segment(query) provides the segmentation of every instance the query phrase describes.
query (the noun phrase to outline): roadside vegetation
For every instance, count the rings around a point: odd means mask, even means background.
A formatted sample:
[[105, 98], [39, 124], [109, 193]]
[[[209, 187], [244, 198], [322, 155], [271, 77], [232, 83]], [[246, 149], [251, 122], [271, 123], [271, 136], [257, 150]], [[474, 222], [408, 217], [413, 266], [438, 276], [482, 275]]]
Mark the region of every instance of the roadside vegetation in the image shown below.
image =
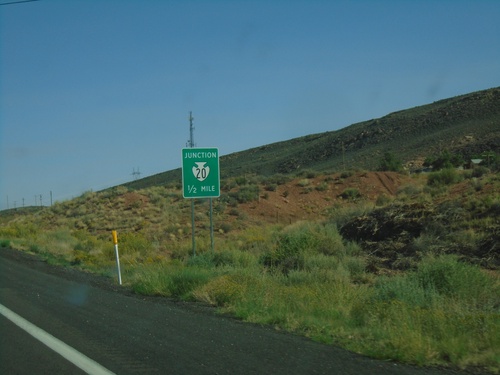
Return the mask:
[[[0, 217], [0, 249], [9, 247], [39, 255], [50, 263], [106, 275], [116, 280], [111, 230], [118, 230], [123, 285], [137, 293], [159, 296], [213, 305], [221, 313], [230, 314], [248, 322], [270, 325], [277, 329], [303, 335], [324, 343], [336, 345], [371, 357], [422, 365], [442, 365], [460, 368], [476, 368], [500, 373], [500, 253], [500, 176], [487, 168], [461, 172], [446, 166], [427, 175], [406, 176], [395, 191], [374, 196], [366, 187], [372, 172], [358, 171], [324, 174], [311, 171], [292, 176], [277, 175], [270, 177], [247, 176], [222, 180], [223, 195], [214, 201], [215, 251], [211, 251], [207, 201], [195, 200], [197, 255], [193, 254], [191, 246], [190, 202], [182, 198], [179, 184], [152, 187], [136, 191], [118, 187], [101, 192], [87, 192], [75, 199], [32, 212], [15, 211]], [[293, 220], [271, 215], [255, 216], [260, 207], [291, 201], [294, 196], [304, 200], [303, 209], [307, 218]], [[387, 169], [400, 170], [397, 158], [387, 153], [383, 161]], [[321, 211], [310, 203], [314, 199], [323, 204]]]
[[213, 201], [215, 251], [211, 247], [208, 201], [195, 200], [196, 256], [191, 245], [191, 201], [182, 198], [180, 169], [169, 171], [99, 192], [86, 192], [76, 199], [46, 207], [29, 207], [0, 212], [0, 251], [11, 248], [37, 255], [49, 263], [104, 275], [116, 282], [115, 255], [110, 231], [117, 229], [124, 287], [137, 293], [212, 305], [219, 312], [342, 347], [371, 357], [428, 366], [437, 365], [500, 373], [500, 159], [499, 151], [500, 88], [494, 88], [396, 112], [335, 131], [310, 135], [221, 157], [221, 197]]

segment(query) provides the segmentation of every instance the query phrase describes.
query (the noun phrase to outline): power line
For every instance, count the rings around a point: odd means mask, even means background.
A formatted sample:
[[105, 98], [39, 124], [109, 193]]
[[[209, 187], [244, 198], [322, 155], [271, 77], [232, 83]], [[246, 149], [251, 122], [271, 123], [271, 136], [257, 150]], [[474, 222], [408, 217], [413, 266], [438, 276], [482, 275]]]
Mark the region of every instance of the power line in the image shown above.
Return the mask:
[[40, 0], [20, 0], [18, 1], [12, 1], [4, 3], [0, 3], [0, 5], [10, 5], [23, 3], [39, 1]]

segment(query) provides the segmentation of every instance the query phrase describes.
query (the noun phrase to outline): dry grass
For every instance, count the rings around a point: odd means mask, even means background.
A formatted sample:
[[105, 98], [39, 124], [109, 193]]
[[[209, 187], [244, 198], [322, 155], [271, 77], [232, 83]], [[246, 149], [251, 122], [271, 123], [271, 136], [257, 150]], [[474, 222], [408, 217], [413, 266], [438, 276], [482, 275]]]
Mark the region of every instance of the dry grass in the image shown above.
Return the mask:
[[[88, 192], [78, 198], [29, 215], [19, 216], [0, 224], [0, 244], [39, 254], [59, 264], [78, 267], [110, 275], [114, 272], [114, 254], [110, 230], [118, 229], [124, 285], [139, 293], [158, 295], [207, 303], [247, 321], [273, 325], [277, 328], [301, 334], [322, 342], [339, 344], [351, 350], [375, 357], [425, 365], [451, 365], [463, 368], [477, 366], [499, 373], [500, 351], [500, 280], [496, 271], [487, 272], [453, 257], [433, 255], [436, 249], [452, 249], [452, 237], [459, 239], [463, 250], [474, 249], [490, 238], [490, 231], [498, 230], [499, 196], [499, 179], [486, 175], [471, 184], [468, 180], [445, 188], [448, 195], [438, 194], [435, 186], [425, 188], [421, 179], [400, 188], [397, 195], [390, 197], [390, 203], [435, 202], [436, 215], [457, 220], [424, 233], [410, 244], [423, 260], [415, 259], [415, 266], [402, 273], [387, 269], [370, 272], [372, 257], [361, 244], [345, 241], [337, 229], [354, 218], [367, 215], [375, 209], [375, 201], [341, 204], [337, 201], [329, 202], [324, 219], [295, 222], [290, 225], [268, 223], [252, 216], [252, 205], [223, 206], [216, 212], [215, 252], [211, 251], [207, 202], [197, 201], [197, 257], [192, 257], [191, 240], [190, 204], [180, 197], [177, 188], [158, 187], [134, 192], [119, 188], [99, 193]], [[281, 194], [292, 187], [278, 185], [279, 192], [269, 191], [269, 194]], [[331, 194], [328, 189], [313, 192]], [[456, 192], [456, 199], [450, 198], [450, 192]], [[231, 215], [230, 210], [237, 210], [238, 216]]]

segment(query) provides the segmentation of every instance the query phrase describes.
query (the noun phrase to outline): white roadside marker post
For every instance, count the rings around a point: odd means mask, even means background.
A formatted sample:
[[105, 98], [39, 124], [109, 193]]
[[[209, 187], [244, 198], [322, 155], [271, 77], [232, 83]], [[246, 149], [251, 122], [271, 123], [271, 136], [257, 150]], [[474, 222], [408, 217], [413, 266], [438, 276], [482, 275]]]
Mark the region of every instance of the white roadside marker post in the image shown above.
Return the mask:
[[117, 231], [113, 229], [112, 234], [115, 252], [117, 267], [118, 277], [119, 285], [122, 285], [121, 273], [120, 266], [119, 255], [118, 248], [118, 244]]

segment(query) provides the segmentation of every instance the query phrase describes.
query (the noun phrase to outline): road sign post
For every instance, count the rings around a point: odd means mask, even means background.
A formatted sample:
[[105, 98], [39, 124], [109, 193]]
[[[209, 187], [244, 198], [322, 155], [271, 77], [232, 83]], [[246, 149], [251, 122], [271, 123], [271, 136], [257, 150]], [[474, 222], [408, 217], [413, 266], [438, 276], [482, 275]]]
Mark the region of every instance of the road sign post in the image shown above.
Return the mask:
[[[210, 198], [210, 222], [211, 244], [212, 251], [214, 250], [213, 231], [212, 206], [212, 198], [220, 196], [220, 180], [219, 153], [217, 148], [186, 148], [182, 150], [182, 176], [183, 194], [184, 198]], [[196, 255], [194, 219], [194, 201], [192, 201], [192, 232], [193, 254]]]
[[219, 158], [219, 153], [217, 148], [184, 148], [182, 151], [182, 174], [183, 194], [184, 198], [211, 198], [220, 196], [220, 181]]

